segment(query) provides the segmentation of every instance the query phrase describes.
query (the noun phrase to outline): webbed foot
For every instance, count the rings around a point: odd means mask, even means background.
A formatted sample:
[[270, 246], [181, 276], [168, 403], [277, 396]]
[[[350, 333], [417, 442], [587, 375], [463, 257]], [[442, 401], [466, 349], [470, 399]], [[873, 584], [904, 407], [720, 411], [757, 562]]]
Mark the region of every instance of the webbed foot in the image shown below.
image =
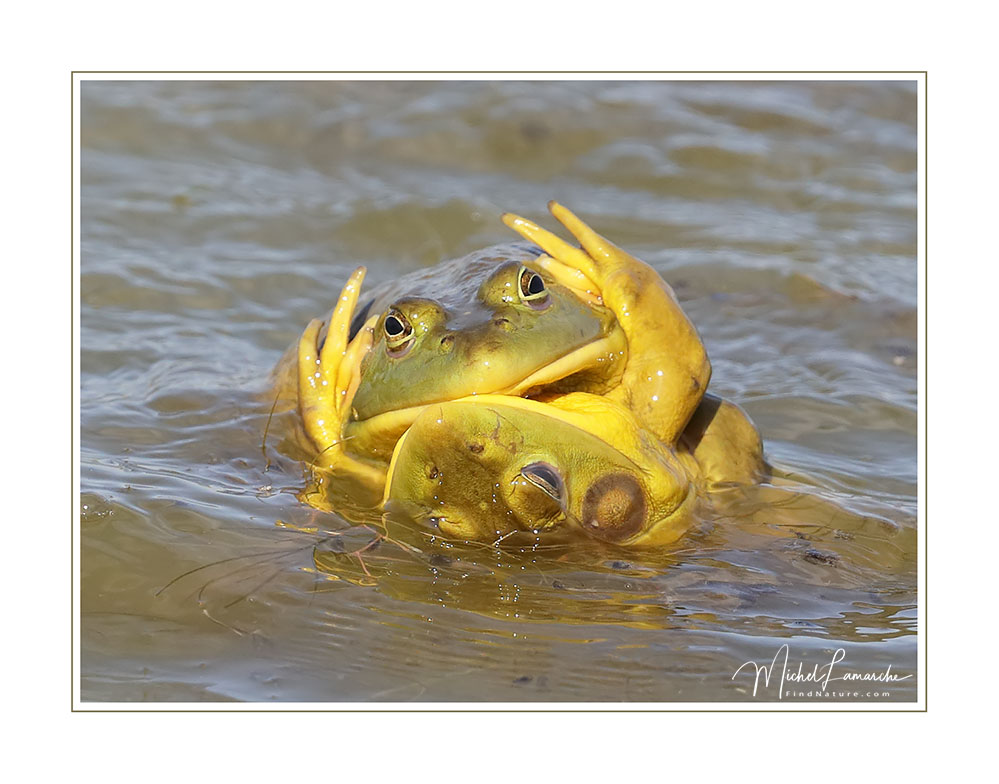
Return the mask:
[[351, 403], [360, 379], [360, 364], [373, 342], [372, 324], [364, 324], [352, 341], [348, 340], [351, 323], [366, 270], [361, 267], [354, 271], [343, 288], [331, 316], [324, 340], [320, 339], [323, 322], [317, 319], [310, 322], [299, 341], [298, 350], [298, 405], [306, 435], [318, 451], [312, 467], [347, 475], [367, 485], [376, 486], [384, 482], [384, 471], [351, 457], [345, 451], [344, 427], [350, 415]]
[[711, 375], [711, 367], [703, 344], [695, 328], [682, 310], [671, 288], [652, 267], [627, 253], [598, 234], [562, 205], [550, 201], [549, 210], [583, 247], [576, 247], [526, 219], [509, 213], [502, 215], [505, 224], [542, 248], [547, 253], [537, 261], [560, 282], [576, 291], [581, 297], [600, 300], [614, 312], [628, 340], [628, 358], [620, 384], [607, 395], [631, 409], [642, 424], [666, 443], [674, 444], [702, 399]]

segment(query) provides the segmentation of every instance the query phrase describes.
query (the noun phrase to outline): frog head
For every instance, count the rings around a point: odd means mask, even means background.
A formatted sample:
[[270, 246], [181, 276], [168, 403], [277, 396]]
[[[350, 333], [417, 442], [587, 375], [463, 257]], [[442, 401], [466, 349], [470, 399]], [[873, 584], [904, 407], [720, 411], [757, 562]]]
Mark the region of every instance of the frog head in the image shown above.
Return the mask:
[[575, 392], [548, 403], [506, 396], [484, 395], [428, 406], [397, 444], [386, 480], [385, 502], [390, 506], [403, 506], [438, 529], [446, 538], [494, 542], [520, 530], [540, 535], [555, 528], [625, 546], [667, 545], [682, 536], [692, 522], [697, 491], [681, 458], [642, 429], [631, 412], [610, 399]]
[[624, 335], [611, 310], [581, 298], [535, 262], [541, 251], [527, 244], [490, 249], [422, 271], [387, 288], [358, 310], [354, 325], [371, 324], [372, 346], [363, 359], [345, 430], [352, 451], [387, 461], [398, 438], [428, 405], [469, 396], [485, 394], [531, 395], [541, 391], [562, 393], [576, 389], [598, 390], [614, 374], [613, 365], [622, 363], [627, 350]]

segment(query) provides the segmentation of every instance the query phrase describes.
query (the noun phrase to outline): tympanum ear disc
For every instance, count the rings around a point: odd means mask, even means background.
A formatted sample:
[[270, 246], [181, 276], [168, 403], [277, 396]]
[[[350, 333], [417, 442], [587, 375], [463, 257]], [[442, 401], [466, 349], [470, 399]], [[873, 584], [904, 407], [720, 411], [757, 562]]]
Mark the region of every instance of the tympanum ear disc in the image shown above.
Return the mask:
[[585, 529], [596, 537], [610, 541], [620, 541], [632, 537], [643, 528], [648, 510], [646, 499], [641, 486], [636, 478], [626, 473], [614, 473], [600, 478], [589, 487], [583, 499], [581, 521]]

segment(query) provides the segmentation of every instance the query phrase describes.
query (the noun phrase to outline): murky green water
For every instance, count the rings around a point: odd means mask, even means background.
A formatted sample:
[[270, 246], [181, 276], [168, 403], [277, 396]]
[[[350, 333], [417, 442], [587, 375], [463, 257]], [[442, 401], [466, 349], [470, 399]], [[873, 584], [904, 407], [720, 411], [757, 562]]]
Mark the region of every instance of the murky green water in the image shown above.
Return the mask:
[[[668, 701], [753, 700], [751, 676], [731, 677], [748, 659], [767, 664], [787, 642], [792, 669], [827, 663], [839, 647], [846, 653], [836, 672], [913, 674], [873, 701], [913, 700], [916, 695], [916, 95], [912, 83], [312, 83], [84, 82], [82, 91], [81, 696], [90, 701], [315, 700]], [[706, 342], [715, 368], [710, 389], [743, 405], [763, 432], [769, 458], [796, 496], [765, 487], [658, 559], [591, 546], [533, 551], [457, 547], [422, 558], [385, 543], [352, 557], [371, 534], [298, 503], [304, 468], [270, 441], [262, 452], [268, 373], [309, 319], [327, 311], [351, 268], [367, 264], [370, 283], [513, 237], [497, 219], [505, 209], [545, 220], [544, 204], [554, 197], [607, 236], [658, 268], [673, 285]]]

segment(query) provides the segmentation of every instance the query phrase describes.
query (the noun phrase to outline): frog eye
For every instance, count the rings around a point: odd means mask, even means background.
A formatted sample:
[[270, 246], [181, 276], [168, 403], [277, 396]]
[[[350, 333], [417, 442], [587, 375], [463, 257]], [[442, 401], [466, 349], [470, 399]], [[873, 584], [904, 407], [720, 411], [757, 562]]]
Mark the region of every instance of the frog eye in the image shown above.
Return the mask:
[[528, 465], [521, 469], [521, 476], [564, 507], [565, 503], [565, 484], [559, 471], [549, 463], [537, 462]]
[[385, 336], [388, 353], [393, 356], [400, 356], [407, 352], [414, 336], [412, 326], [402, 313], [393, 309], [386, 316], [383, 323], [383, 329]]
[[543, 278], [536, 272], [526, 267], [521, 267], [518, 277], [518, 293], [522, 301], [527, 303], [534, 307], [542, 306], [547, 304], [548, 294]]

